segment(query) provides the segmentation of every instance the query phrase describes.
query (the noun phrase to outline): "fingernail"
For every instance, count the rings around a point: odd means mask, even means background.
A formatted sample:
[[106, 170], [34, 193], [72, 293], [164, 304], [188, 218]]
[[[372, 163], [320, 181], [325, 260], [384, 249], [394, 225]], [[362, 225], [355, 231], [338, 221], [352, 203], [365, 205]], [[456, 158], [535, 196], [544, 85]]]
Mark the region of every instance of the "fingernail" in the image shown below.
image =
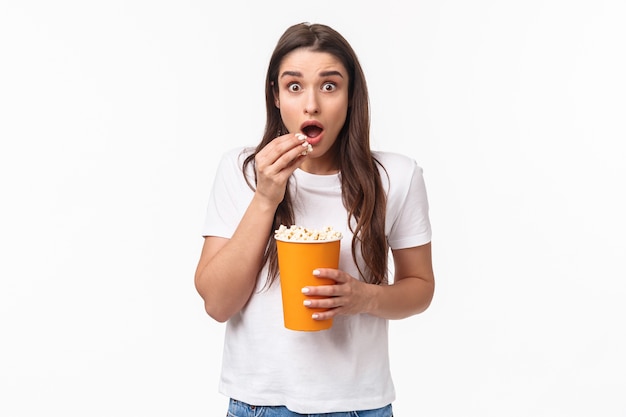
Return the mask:
[[312, 317], [313, 319], [317, 319], [319, 318], [319, 314], [315, 314], [317, 313], [313, 314], [312, 313]]
[[320, 271], [316, 269], [317, 270], [313, 270], [312, 274], [315, 276], [319, 276], [320, 275]]
[[305, 287], [301, 289], [301, 292], [305, 294], [309, 292], [309, 288]]
[[311, 305], [311, 301], [309, 300], [304, 300], [303, 303], [304, 306], [309, 306]]

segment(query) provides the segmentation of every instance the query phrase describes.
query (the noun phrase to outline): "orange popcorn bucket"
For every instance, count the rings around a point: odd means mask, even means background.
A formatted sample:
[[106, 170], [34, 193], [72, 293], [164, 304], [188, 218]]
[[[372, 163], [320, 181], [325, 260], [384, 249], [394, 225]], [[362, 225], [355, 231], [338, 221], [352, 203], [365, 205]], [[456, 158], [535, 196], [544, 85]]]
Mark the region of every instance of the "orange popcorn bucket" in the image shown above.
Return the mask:
[[312, 274], [313, 270], [319, 268], [338, 268], [340, 249], [340, 240], [308, 241], [287, 241], [276, 238], [283, 308], [284, 326], [288, 329], [302, 331], [317, 331], [327, 329], [332, 326], [332, 319], [324, 320], [314, 320], [311, 314], [327, 310], [307, 307], [302, 304], [306, 299], [321, 298], [303, 294], [301, 290], [306, 286], [332, 285], [336, 282], [331, 279], [317, 277]]

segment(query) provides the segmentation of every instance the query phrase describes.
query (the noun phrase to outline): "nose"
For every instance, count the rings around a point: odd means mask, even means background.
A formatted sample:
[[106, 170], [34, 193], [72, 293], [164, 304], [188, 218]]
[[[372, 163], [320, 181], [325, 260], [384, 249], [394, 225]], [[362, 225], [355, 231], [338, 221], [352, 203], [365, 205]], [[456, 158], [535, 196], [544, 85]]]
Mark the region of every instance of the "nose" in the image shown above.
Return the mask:
[[311, 92], [307, 95], [306, 99], [304, 109], [305, 114], [318, 114], [320, 110], [319, 107], [318, 96], [317, 98], [316, 92]]

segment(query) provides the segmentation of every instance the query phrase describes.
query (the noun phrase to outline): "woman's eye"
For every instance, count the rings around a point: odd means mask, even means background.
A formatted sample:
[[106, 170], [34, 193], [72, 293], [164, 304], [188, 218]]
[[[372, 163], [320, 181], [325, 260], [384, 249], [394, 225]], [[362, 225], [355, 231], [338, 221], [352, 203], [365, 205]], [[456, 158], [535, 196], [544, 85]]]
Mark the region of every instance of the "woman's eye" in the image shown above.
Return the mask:
[[334, 91], [336, 89], [336, 85], [334, 83], [328, 82], [329, 83], [324, 83], [322, 87], [322, 90], [328, 92]]
[[292, 83], [287, 86], [288, 91], [292, 92], [296, 92], [300, 91], [300, 85], [296, 83]]

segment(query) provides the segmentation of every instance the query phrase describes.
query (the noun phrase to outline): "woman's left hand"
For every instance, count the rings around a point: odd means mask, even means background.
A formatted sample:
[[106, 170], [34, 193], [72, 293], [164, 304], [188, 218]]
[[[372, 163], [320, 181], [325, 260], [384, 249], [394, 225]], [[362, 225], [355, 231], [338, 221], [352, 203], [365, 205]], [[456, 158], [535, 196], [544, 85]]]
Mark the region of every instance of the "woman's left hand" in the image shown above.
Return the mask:
[[341, 314], [348, 315], [368, 312], [372, 307], [371, 305], [375, 298], [372, 292], [375, 286], [360, 281], [343, 271], [337, 269], [319, 268], [314, 271], [314, 275], [320, 278], [328, 278], [333, 280], [337, 283], [333, 285], [307, 286], [303, 288], [302, 292], [307, 296], [324, 297], [322, 298], [307, 298], [304, 303], [306, 307], [328, 309], [327, 311], [314, 313], [313, 318], [317, 320], [326, 320]]

